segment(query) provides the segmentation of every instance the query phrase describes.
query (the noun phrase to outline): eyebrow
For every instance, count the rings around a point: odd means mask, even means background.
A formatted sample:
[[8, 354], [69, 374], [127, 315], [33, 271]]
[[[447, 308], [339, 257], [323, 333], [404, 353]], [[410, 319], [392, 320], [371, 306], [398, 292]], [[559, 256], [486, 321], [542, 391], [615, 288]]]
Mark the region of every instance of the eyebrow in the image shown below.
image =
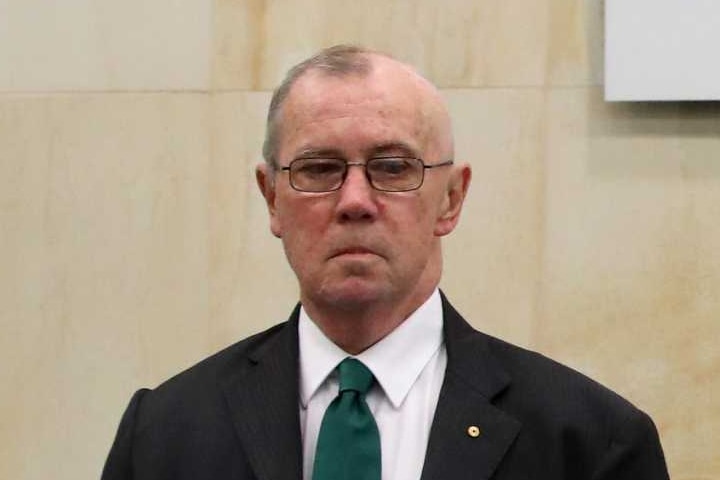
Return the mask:
[[322, 158], [326, 157], [331, 158], [342, 158], [343, 156], [339, 150], [332, 148], [304, 148], [297, 153], [294, 158]]
[[382, 156], [380, 155], [398, 154], [403, 156], [418, 157], [417, 150], [405, 142], [399, 141], [392, 141], [378, 144], [369, 149], [369, 157]]
[[[404, 141], [390, 141], [388, 142], [382, 142], [374, 145], [364, 150], [364, 156], [369, 158], [392, 155], [414, 157], [418, 157], [417, 150]], [[293, 158], [345, 158], [346, 156], [340, 149], [329, 147], [322, 147], [318, 148], [308, 147], [300, 150]]]

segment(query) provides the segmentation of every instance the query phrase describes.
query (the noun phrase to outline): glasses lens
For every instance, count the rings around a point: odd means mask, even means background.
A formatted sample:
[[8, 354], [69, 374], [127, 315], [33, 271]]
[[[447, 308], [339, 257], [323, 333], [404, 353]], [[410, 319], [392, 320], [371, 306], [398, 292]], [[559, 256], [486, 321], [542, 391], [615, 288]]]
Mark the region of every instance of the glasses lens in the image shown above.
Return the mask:
[[330, 158], [304, 158], [295, 160], [290, 163], [290, 180], [292, 187], [300, 191], [313, 192], [323, 192], [335, 190], [341, 186], [347, 165], [343, 160]]
[[384, 191], [405, 191], [417, 189], [422, 184], [424, 171], [423, 164], [421, 160], [415, 158], [397, 157], [383, 157], [368, 160], [366, 170], [374, 188]]

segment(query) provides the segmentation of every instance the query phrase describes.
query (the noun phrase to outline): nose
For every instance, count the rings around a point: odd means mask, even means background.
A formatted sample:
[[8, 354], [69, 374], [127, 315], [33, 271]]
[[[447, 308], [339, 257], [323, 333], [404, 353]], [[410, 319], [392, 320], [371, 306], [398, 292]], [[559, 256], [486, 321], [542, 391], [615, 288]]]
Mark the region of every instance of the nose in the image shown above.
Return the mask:
[[349, 164], [347, 174], [344, 183], [338, 192], [339, 196], [338, 202], [336, 207], [338, 218], [342, 221], [372, 220], [377, 216], [378, 210], [376, 202], [376, 192], [370, 184], [366, 176], [363, 164]]

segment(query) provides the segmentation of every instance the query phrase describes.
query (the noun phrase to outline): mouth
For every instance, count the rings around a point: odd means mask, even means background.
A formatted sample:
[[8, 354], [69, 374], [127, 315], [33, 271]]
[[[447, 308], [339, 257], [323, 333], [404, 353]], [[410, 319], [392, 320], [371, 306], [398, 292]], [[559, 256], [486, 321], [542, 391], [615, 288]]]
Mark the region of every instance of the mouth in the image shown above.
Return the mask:
[[349, 247], [343, 248], [333, 252], [330, 258], [334, 258], [344, 256], [357, 256], [378, 255], [376, 252], [368, 248], [359, 246]]

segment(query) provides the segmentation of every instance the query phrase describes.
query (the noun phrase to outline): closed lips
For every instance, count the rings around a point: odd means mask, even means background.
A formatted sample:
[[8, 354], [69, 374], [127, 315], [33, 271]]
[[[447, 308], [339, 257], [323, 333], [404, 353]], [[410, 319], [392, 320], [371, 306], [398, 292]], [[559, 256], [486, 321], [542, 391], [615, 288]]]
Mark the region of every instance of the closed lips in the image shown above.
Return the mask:
[[333, 256], [347, 255], [356, 254], [375, 254], [375, 252], [367, 248], [361, 247], [351, 247], [347, 248], [344, 248], [335, 252]]

